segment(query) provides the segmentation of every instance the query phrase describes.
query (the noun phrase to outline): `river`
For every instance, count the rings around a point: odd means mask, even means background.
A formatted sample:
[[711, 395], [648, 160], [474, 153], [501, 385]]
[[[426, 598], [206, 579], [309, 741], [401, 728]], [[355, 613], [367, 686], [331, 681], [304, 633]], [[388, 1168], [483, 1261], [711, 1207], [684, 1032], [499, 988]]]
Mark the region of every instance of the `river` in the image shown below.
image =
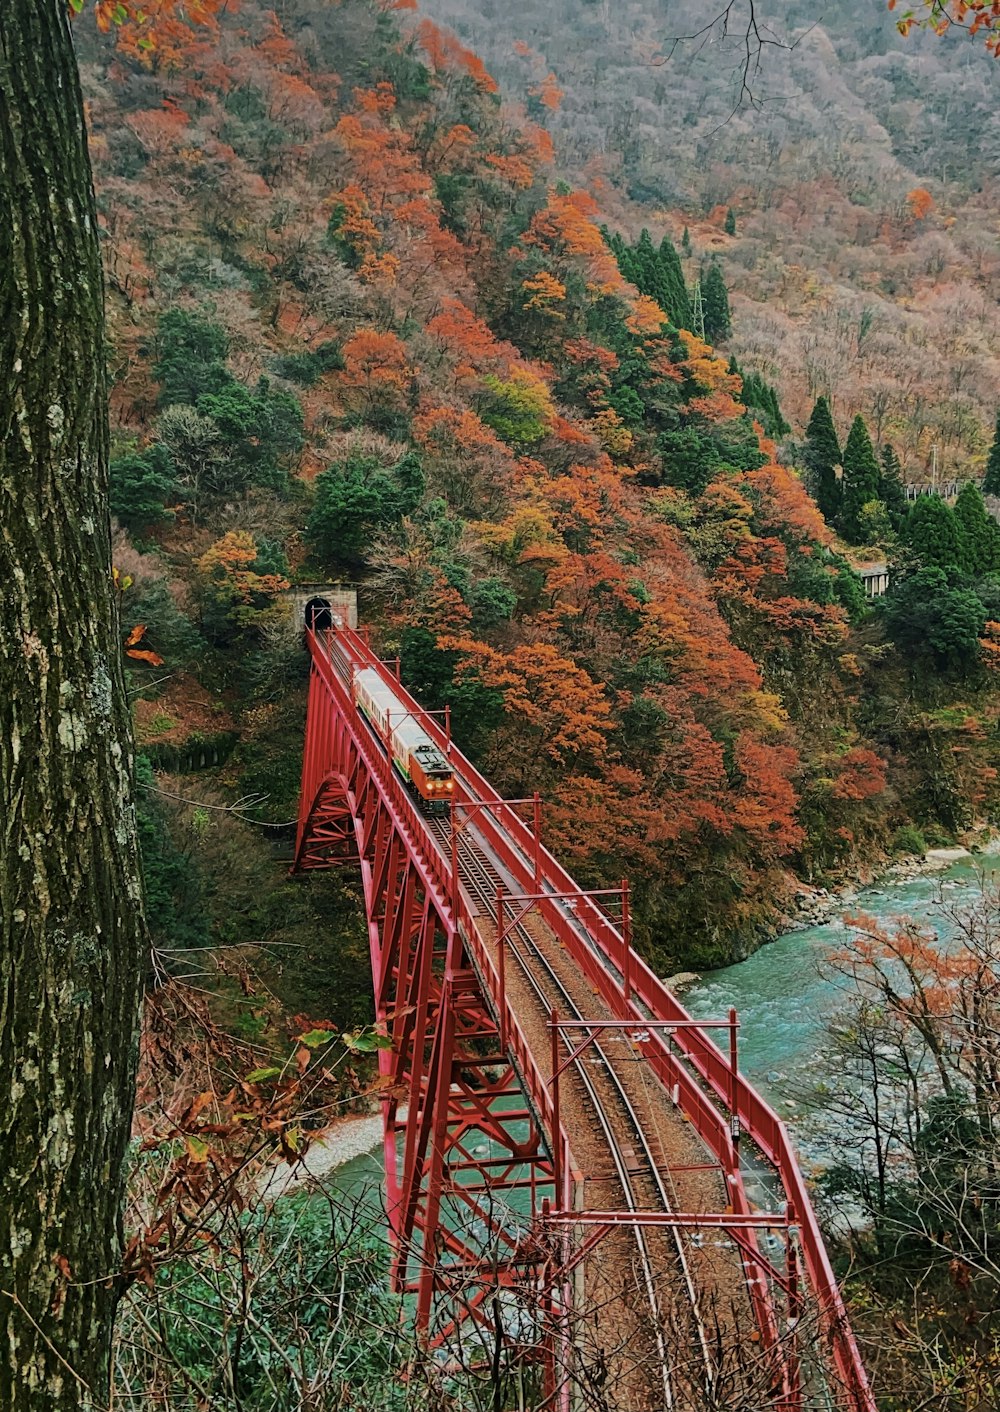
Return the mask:
[[824, 924], [784, 934], [742, 962], [706, 974], [688, 988], [682, 998], [695, 1019], [725, 1017], [729, 1006], [735, 1006], [740, 1020], [739, 1057], [741, 1071], [786, 1120], [803, 1156], [822, 1165], [830, 1150], [830, 1131], [819, 1106], [803, 1096], [824, 1074], [826, 1028], [847, 982], [823, 967], [822, 961], [851, 935], [843, 916], [863, 913], [888, 928], [903, 915], [934, 929], [945, 940], [951, 929], [943, 910], [978, 899], [982, 875], [996, 882], [1000, 877], [1000, 856], [983, 854], [962, 859], [941, 871], [904, 879], [888, 878], [859, 891], [838, 916]]
[[[822, 970], [821, 961], [850, 934], [842, 915], [822, 925], [783, 934], [744, 961], [707, 974], [687, 989], [682, 1000], [695, 1018], [724, 1018], [730, 1005], [737, 1007], [740, 1023], [740, 1068], [786, 1120], [804, 1156], [822, 1162], [827, 1144], [802, 1103], [801, 1090], [822, 1071], [825, 1027], [837, 1004], [842, 982]], [[859, 891], [855, 899], [844, 903], [844, 914], [866, 913], [885, 926], [904, 914], [947, 934], [947, 921], [941, 914], [942, 899], [949, 906], [977, 898], [981, 873], [1000, 879], [1000, 855], [983, 855], [958, 861], [943, 871], [906, 879], [887, 879]], [[342, 1189], [354, 1190], [382, 1183], [381, 1151], [349, 1161], [339, 1168], [336, 1183]]]

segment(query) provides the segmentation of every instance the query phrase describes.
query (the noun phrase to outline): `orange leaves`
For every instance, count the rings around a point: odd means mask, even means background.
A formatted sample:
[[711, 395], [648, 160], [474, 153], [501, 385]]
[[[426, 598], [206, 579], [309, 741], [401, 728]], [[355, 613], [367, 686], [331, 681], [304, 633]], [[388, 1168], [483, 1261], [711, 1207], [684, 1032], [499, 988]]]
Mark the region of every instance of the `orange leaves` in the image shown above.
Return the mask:
[[549, 166], [555, 161], [555, 151], [553, 139], [547, 129], [535, 124], [527, 124], [522, 134], [522, 149], [526, 158], [536, 167]]
[[979, 640], [982, 651], [982, 661], [985, 668], [994, 673], [1000, 672], [1000, 623], [988, 621], [985, 625], [982, 637]]
[[523, 294], [527, 296], [522, 308], [537, 310], [550, 317], [561, 320], [565, 318], [564, 314], [552, 306], [565, 300], [567, 287], [546, 270], [540, 270], [538, 273], [524, 280], [521, 286]]
[[712, 424], [718, 424], [737, 419], [743, 415], [745, 409], [726, 391], [717, 390], [704, 396], [690, 399], [688, 406], [691, 411], [699, 414]]
[[485, 159], [486, 163], [495, 169], [502, 178], [518, 189], [525, 190], [531, 187], [534, 180], [534, 170], [524, 158], [516, 155], [488, 154]]
[[250, 567], [258, 558], [258, 547], [252, 535], [246, 531], [229, 531], [213, 544], [196, 562], [196, 569], [204, 584], [214, 597], [220, 601], [225, 599], [249, 607], [257, 597], [269, 598], [289, 588], [289, 582], [278, 574], [258, 574]]
[[506, 449], [492, 430], [487, 427], [471, 409], [422, 404], [413, 421], [413, 437], [417, 444], [431, 455], [449, 455], [480, 456], [489, 452], [505, 453]]
[[599, 412], [593, 420], [593, 427], [602, 447], [612, 456], [625, 456], [633, 444], [633, 434], [624, 424], [621, 418], [610, 406]]
[[529, 90], [532, 95], [537, 98], [542, 105], [552, 111], [558, 111], [565, 93], [559, 86], [555, 74], [550, 71], [540, 82]]
[[453, 72], [463, 73], [470, 77], [483, 92], [495, 93], [499, 90], [496, 82], [486, 70], [481, 59], [472, 51], [462, 45], [454, 35], [438, 26], [428, 19], [423, 19], [418, 28], [416, 37], [438, 75]]
[[413, 439], [423, 453], [428, 468], [440, 489], [446, 492], [452, 504], [468, 514], [478, 515], [503, 503], [513, 479], [514, 469], [510, 450], [480, 419], [471, 408], [437, 405], [422, 401], [412, 424]]
[[764, 860], [771, 861], [789, 853], [802, 843], [804, 834], [796, 819], [797, 800], [791, 777], [798, 766], [798, 755], [790, 747], [767, 745], [755, 740], [746, 732], [736, 742], [735, 762], [743, 781], [730, 799], [732, 822], [750, 837]]
[[393, 204], [430, 191], [432, 181], [422, 169], [409, 133], [397, 126], [387, 126], [385, 120], [396, 100], [391, 85], [380, 83], [374, 90], [357, 90], [355, 95], [361, 105], [361, 112], [342, 115], [334, 130], [334, 135], [350, 163], [367, 202], [374, 211], [380, 213]]
[[508, 345], [499, 344], [490, 328], [458, 299], [446, 298], [442, 303], [441, 311], [427, 322], [427, 331], [442, 342], [459, 360], [459, 372], [470, 371], [479, 372], [497, 361], [500, 356], [506, 357], [515, 351]]
[[134, 626], [127, 635], [124, 646], [126, 655], [132, 659], [141, 661], [153, 666], [162, 666], [165, 660], [153, 651], [147, 648], [140, 648], [136, 645], [143, 640], [146, 632], [146, 625], [140, 624]]
[[861, 802], [875, 797], [883, 792], [886, 786], [886, 766], [884, 760], [868, 748], [856, 747], [843, 754], [838, 761], [837, 772], [831, 792], [835, 798], [846, 801]]
[[358, 266], [361, 277], [368, 280], [379, 265], [379, 257], [377, 253], [381, 243], [381, 236], [378, 228], [371, 216], [370, 206], [363, 190], [357, 183], [351, 183], [332, 198], [331, 230], [335, 232], [338, 241], [352, 253]]
[[922, 221], [934, 210], [934, 199], [925, 188], [917, 187], [909, 192], [906, 199], [912, 218], [917, 221]]
[[[944, 35], [953, 25], [965, 29], [970, 36], [982, 34], [988, 51], [996, 58], [1000, 58], [1000, 0], [919, 0], [924, 13], [923, 18], [908, 10], [896, 23], [897, 30], [905, 37], [909, 35], [914, 26], [930, 29], [939, 36]], [[888, 10], [895, 10], [897, 0], [887, 0]]]
[[611, 724], [611, 710], [601, 687], [583, 670], [548, 643], [524, 644], [505, 654], [469, 639], [453, 639], [444, 644], [461, 654], [457, 676], [475, 675], [485, 686], [502, 690], [507, 717], [505, 727], [515, 726], [519, 742], [510, 749], [529, 747], [529, 757], [540, 751], [551, 763], [561, 766], [580, 754], [601, 755]]
[[667, 320], [666, 316], [653, 299], [641, 294], [632, 301], [632, 309], [625, 321], [627, 329], [636, 336], [656, 335], [660, 333]]
[[[120, 49], [147, 63], [154, 51], [160, 71], [181, 67], [186, 55], [199, 44], [198, 28], [216, 31], [216, 16], [222, 8], [222, 0], [96, 0], [95, 17], [98, 28], [105, 33], [116, 27], [119, 33], [118, 42]], [[80, 13], [87, 0], [68, 0], [71, 12]]]
[[680, 834], [678, 811], [664, 809], [660, 800], [654, 797], [642, 773], [618, 765], [609, 765], [598, 779], [578, 773], [561, 776], [547, 804], [545, 816], [546, 844], [573, 869], [581, 869], [585, 878], [643, 873], [654, 875], [662, 865], [660, 849]]
[[579, 191], [563, 194], [554, 191], [549, 193], [547, 205], [536, 213], [524, 238], [524, 243], [537, 245], [557, 253], [587, 256], [600, 255], [606, 248], [595, 220], [599, 210], [589, 193]]
[[393, 112], [396, 106], [396, 97], [392, 84], [386, 81], [379, 81], [373, 89], [366, 89], [354, 88], [353, 95], [355, 103], [362, 112], [373, 114], [385, 114]]
[[798, 477], [786, 467], [772, 463], [754, 471], [743, 473], [737, 481], [752, 493], [760, 524], [762, 528], [791, 535], [803, 542], [825, 545], [832, 542], [832, 536], [822, 516]]
[[359, 328], [343, 346], [345, 366], [341, 381], [347, 386], [370, 389], [375, 384], [402, 392], [408, 387], [412, 374], [408, 361], [407, 349], [397, 335], [391, 332], [380, 332], [371, 328]]
[[[688, 356], [681, 365], [691, 378], [708, 394], [723, 394], [731, 399], [739, 395], [743, 383], [738, 375], [729, 373], [726, 361], [715, 356], [711, 348], [695, 335], [686, 330], [680, 330], [680, 337], [688, 352]], [[742, 415], [744, 409], [733, 401], [729, 404], [723, 404], [720, 399], [712, 405], [720, 409], [724, 405], [734, 407], [733, 416]], [[716, 415], [715, 420], [723, 419]]]
[[536, 498], [521, 500], [503, 521], [478, 524], [477, 528], [484, 546], [498, 557], [512, 566], [524, 564], [542, 565], [558, 561], [566, 555], [566, 549], [554, 526], [551, 514]]

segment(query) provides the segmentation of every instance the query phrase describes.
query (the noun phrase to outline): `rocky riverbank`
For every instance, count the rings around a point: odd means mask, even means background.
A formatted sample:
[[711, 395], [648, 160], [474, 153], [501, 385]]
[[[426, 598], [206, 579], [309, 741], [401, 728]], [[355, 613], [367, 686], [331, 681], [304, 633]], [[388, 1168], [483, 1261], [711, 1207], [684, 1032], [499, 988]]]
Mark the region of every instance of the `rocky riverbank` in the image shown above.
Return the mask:
[[943, 871], [959, 860], [973, 856], [972, 850], [963, 846], [929, 849], [922, 857], [914, 855], [905, 857], [866, 878], [861, 878], [834, 889], [798, 884], [793, 893], [792, 906], [775, 927], [779, 935], [821, 925], [851, 909], [857, 901], [861, 891], [885, 881], [899, 881]]
[[[863, 891], [878, 888], [880, 884], [898, 883], [945, 871], [955, 863], [976, 856], [993, 856], [1000, 852], [1000, 835], [989, 832], [975, 835], [970, 840], [970, 845], [928, 849], [923, 855], [907, 855], [883, 866], [860, 872], [852, 879], [832, 888], [795, 883], [786, 912], [757, 936], [757, 944], [733, 958], [737, 962], [744, 961], [762, 945], [767, 945], [786, 935], [823, 925], [856, 909]], [[682, 971], [664, 978], [664, 984], [679, 995], [701, 980], [700, 974], [690, 971]]]

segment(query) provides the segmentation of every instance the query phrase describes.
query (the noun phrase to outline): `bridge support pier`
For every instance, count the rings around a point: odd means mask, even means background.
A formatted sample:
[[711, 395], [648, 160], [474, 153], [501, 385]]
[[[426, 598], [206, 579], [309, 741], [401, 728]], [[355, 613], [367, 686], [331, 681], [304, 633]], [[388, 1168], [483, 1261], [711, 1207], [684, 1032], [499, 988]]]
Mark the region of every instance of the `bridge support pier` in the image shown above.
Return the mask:
[[539, 1122], [504, 1045], [455, 915], [450, 872], [445, 860], [427, 849], [423, 824], [408, 793], [354, 710], [347, 689], [328, 663], [314, 657], [294, 872], [360, 864], [367, 919], [377, 1025], [390, 1043], [379, 1052], [387, 1199], [394, 1287], [415, 1294], [418, 1327], [433, 1347], [448, 1342], [468, 1321], [493, 1326], [492, 1295], [523, 1285], [537, 1257], [530, 1240], [543, 1198], [552, 1192], [553, 1165]]

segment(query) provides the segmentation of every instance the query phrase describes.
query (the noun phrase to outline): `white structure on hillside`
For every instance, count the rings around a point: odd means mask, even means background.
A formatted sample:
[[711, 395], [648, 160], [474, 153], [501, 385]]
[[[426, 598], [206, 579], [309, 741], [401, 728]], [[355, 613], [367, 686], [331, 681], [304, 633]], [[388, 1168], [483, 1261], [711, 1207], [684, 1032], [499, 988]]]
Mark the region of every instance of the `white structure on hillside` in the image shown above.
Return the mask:
[[863, 584], [865, 593], [868, 598], [874, 598], [884, 596], [888, 590], [889, 582], [888, 566], [884, 563], [875, 563], [857, 567], [856, 571], [861, 579]]

